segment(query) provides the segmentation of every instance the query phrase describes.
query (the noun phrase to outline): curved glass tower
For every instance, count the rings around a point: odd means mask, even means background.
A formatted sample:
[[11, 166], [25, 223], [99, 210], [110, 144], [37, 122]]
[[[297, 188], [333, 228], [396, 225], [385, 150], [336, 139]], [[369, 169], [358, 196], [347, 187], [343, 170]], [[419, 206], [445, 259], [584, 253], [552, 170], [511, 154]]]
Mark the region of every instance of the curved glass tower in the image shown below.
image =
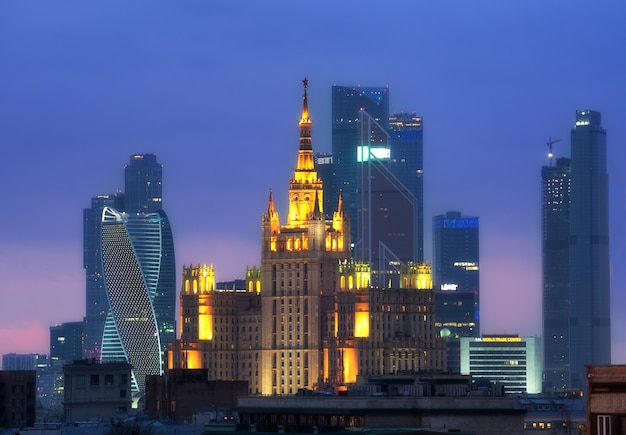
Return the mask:
[[127, 214], [105, 206], [102, 215], [102, 261], [105, 287], [109, 304], [102, 342], [102, 361], [125, 360], [133, 366], [133, 392], [144, 392], [146, 375], [162, 373], [167, 342], [174, 338], [175, 291], [175, 273], [173, 239], [167, 216], [162, 210], [146, 214]]

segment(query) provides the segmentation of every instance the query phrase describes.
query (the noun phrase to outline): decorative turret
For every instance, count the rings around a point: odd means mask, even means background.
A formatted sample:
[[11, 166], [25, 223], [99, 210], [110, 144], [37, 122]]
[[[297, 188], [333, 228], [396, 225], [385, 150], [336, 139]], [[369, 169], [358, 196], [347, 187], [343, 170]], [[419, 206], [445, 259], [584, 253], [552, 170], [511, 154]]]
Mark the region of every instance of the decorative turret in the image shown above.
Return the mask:
[[409, 288], [421, 290], [432, 290], [433, 286], [432, 277], [432, 270], [431, 266], [423, 263], [419, 264], [413, 262], [409, 262], [402, 266], [400, 273], [401, 277], [400, 284], [400, 288]]

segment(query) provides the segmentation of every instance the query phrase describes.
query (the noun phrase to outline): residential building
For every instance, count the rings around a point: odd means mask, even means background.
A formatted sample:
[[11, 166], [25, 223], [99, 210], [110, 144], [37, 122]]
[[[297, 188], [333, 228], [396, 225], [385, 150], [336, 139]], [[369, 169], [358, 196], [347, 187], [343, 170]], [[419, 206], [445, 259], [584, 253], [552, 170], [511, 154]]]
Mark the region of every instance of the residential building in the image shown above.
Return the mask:
[[608, 216], [608, 185], [606, 132], [601, 125], [601, 113], [588, 110], [578, 110], [576, 114], [576, 122], [571, 132], [571, 181], [569, 279], [570, 332], [569, 351], [571, 379], [570, 389], [584, 389], [586, 384], [585, 365], [609, 365], [611, 360], [609, 241]]
[[115, 412], [126, 412], [130, 410], [132, 405], [131, 384], [131, 365], [124, 362], [99, 363], [94, 360], [80, 360], [63, 366], [64, 380], [64, 419], [66, 423], [99, 419], [105, 422], [110, 422]]
[[624, 393], [626, 389], [626, 365], [608, 365], [604, 366], [594, 365], [586, 367], [587, 417], [588, 429], [587, 433], [591, 435], [603, 435], [620, 434], [626, 432], [626, 404], [624, 400]]
[[209, 380], [247, 380], [250, 394], [292, 395], [301, 390], [339, 390], [354, 382], [359, 375], [396, 375], [401, 372], [440, 371], [446, 366], [444, 344], [435, 334], [431, 271], [429, 267], [408, 262], [398, 275], [399, 286], [379, 288], [371, 286], [370, 263], [353, 261], [350, 254], [350, 222], [345, 213], [341, 193], [331, 221], [324, 218], [323, 184], [314, 166], [306, 80], [305, 82], [297, 165], [289, 186], [289, 203], [287, 221], [282, 226], [270, 190], [268, 207], [262, 218], [262, 267], [247, 269], [245, 290], [216, 288], [214, 268], [205, 265], [184, 267], [181, 294], [181, 338], [170, 345], [170, 368], [185, 369], [207, 368]]
[[481, 337], [461, 337], [460, 342], [461, 374], [470, 375], [475, 379], [485, 379], [489, 381], [501, 383], [504, 387], [505, 393], [514, 394], [526, 393], [531, 394], [540, 393], [542, 387], [541, 354], [540, 339], [536, 337], [520, 337], [516, 335], [486, 335]]
[[36, 413], [36, 372], [34, 369], [26, 370], [11, 370], [5, 369], [0, 372], [0, 429], [32, 427], [35, 421]]

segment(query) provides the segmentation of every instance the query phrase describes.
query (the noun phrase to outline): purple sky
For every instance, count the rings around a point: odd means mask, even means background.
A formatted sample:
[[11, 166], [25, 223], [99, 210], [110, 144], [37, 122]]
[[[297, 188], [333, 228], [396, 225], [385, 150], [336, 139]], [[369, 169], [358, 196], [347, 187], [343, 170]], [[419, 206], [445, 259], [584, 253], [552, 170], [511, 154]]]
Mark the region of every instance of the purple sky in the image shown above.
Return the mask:
[[391, 111], [415, 111], [424, 118], [426, 258], [431, 259], [430, 219], [451, 209], [481, 217], [481, 309], [483, 333], [541, 334], [540, 167], [546, 163], [547, 137], [563, 139], [555, 147], [556, 156], [569, 155], [569, 132], [577, 109], [601, 110], [608, 139], [611, 230], [613, 363], [626, 363], [626, 316], [620, 315], [625, 302], [626, 254], [625, 195], [626, 129], [621, 119], [626, 101], [625, 6], [619, 2], [413, 1], [375, 1], [307, 2], [281, 1], [97, 2], [0, 1], [0, 317], [0, 353], [49, 352], [49, 325], [82, 319], [84, 312], [84, 272], [82, 268], [82, 209], [89, 206], [91, 196], [123, 189], [123, 167], [131, 153], [155, 152], [164, 167], [164, 207], [172, 222], [179, 274], [188, 263], [214, 263], [219, 281], [243, 276], [246, 265], [260, 264], [260, 226], [270, 187], [282, 218], [286, 213], [288, 180], [296, 161], [303, 77], [308, 76], [314, 151], [330, 151], [331, 85], [389, 86]]

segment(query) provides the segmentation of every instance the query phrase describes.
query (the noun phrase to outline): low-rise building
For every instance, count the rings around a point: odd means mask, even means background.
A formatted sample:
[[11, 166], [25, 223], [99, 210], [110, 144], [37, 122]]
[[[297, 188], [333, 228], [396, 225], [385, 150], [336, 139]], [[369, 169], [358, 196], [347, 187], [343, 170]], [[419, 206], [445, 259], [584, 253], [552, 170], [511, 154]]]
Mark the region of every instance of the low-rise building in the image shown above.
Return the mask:
[[98, 363], [94, 360], [78, 360], [63, 366], [64, 378], [64, 416], [65, 422], [70, 423], [81, 421], [99, 419], [103, 421], [109, 421], [115, 412], [122, 412], [129, 411], [132, 406], [131, 381], [131, 365], [125, 362]]
[[31, 426], [35, 423], [36, 407], [36, 370], [4, 370], [0, 372], [0, 428], [14, 428]]
[[620, 434], [626, 432], [626, 365], [609, 365], [605, 366], [586, 366], [587, 390], [587, 407], [588, 435], [605, 435]]

